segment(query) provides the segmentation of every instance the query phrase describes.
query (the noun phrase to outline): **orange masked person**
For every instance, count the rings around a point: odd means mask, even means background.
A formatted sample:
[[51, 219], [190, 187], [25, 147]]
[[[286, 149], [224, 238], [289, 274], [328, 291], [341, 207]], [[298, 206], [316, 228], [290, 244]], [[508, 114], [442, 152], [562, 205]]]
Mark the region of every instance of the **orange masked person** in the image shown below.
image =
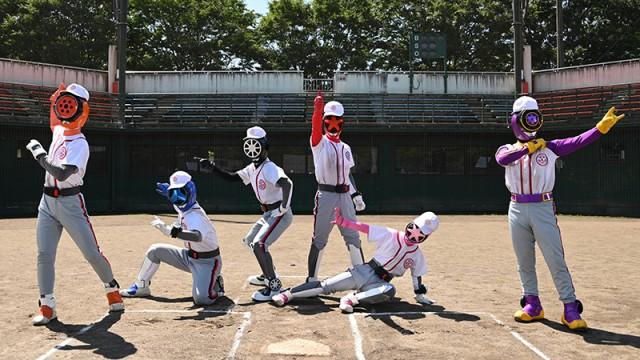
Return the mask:
[[51, 97], [50, 116], [50, 125], [53, 135], [48, 153], [37, 140], [32, 139], [26, 146], [40, 166], [45, 169], [45, 177], [43, 193], [38, 209], [37, 228], [37, 273], [39, 289], [39, 314], [32, 319], [33, 325], [44, 325], [57, 317], [54, 290], [56, 252], [63, 228], [67, 231], [102, 282], [110, 311], [120, 311], [125, 308], [119, 292], [119, 286], [113, 275], [110, 264], [101, 251], [89, 217], [85, 199], [82, 193], [83, 180], [90, 154], [88, 142], [81, 131], [89, 116], [89, 93], [83, 86], [74, 83], [65, 87], [63, 83]]

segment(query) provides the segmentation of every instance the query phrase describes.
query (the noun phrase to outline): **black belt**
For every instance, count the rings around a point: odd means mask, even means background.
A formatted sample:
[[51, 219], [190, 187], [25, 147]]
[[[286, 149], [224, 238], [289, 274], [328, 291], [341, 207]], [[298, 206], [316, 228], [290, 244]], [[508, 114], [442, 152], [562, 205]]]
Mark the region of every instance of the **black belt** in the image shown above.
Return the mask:
[[390, 282], [393, 278], [394, 276], [390, 273], [374, 259], [373, 259], [368, 262], [368, 264], [374, 271], [377, 276], [381, 279], [385, 281]]
[[79, 186], [76, 187], [60, 189], [56, 187], [44, 187], [43, 192], [45, 194], [52, 197], [56, 198], [60, 196], [72, 196], [80, 193], [82, 188], [83, 187]]
[[277, 201], [277, 202], [270, 204], [260, 204], [260, 209], [264, 212], [270, 211], [280, 207], [282, 201]]
[[198, 252], [191, 249], [188, 250], [188, 256], [194, 259], [199, 259], [212, 258], [220, 255], [220, 251], [219, 248], [217, 249], [212, 251], [204, 252]]
[[333, 185], [322, 184], [318, 184], [318, 189], [322, 191], [325, 191], [337, 193], [345, 193], [349, 192], [349, 185], [345, 184]]

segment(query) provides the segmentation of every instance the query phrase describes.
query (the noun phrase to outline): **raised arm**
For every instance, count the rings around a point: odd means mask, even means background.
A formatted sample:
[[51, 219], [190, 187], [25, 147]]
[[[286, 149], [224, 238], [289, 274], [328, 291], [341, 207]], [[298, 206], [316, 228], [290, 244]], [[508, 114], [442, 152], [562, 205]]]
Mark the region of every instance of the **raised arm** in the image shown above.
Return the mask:
[[598, 140], [602, 135], [607, 134], [618, 121], [624, 118], [625, 114], [615, 115], [616, 109], [612, 106], [594, 128], [588, 130], [577, 136], [563, 139], [558, 139], [550, 141], [547, 145], [557, 156], [566, 156]]
[[232, 172], [224, 169], [218, 166], [214, 163], [207, 159], [198, 157], [192, 158], [197, 161], [199, 165], [199, 169], [206, 173], [210, 173], [212, 172], [226, 180], [232, 182], [241, 181], [242, 179], [237, 172]]
[[312, 117], [311, 146], [315, 147], [319, 144], [322, 138], [323, 133], [322, 132], [322, 119], [324, 108], [324, 102], [322, 92], [318, 90], [318, 93], [314, 100], [314, 111]]
[[342, 217], [341, 212], [339, 208], [335, 208], [335, 220], [331, 221], [331, 223], [336, 225], [342, 228], [347, 228], [361, 232], [369, 235], [369, 225], [364, 223], [356, 222], [350, 220]]

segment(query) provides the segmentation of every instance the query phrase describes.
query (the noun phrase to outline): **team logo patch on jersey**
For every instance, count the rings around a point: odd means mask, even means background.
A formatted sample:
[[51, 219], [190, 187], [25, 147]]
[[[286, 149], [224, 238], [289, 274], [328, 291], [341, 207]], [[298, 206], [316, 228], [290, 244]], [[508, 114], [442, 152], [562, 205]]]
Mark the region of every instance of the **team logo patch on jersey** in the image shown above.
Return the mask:
[[262, 179], [261, 178], [258, 182], [258, 188], [261, 190], [265, 190], [266, 188], [266, 182]]
[[537, 153], [535, 160], [538, 165], [542, 166], [546, 166], [548, 163], [548, 159], [547, 155], [543, 153], [539, 153], [538, 155]]
[[403, 267], [406, 269], [412, 268], [415, 264], [415, 261], [413, 259], [409, 258], [406, 258], [403, 263]]
[[351, 159], [351, 155], [349, 151], [348, 150], [345, 154], [346, 159], [350, 161]]
[[67, 151], [66, 147], [63, 146], [59, 148], [58, 153], [58, 157], [61, 161], [62, 160], [66, 157], [67, 153]]

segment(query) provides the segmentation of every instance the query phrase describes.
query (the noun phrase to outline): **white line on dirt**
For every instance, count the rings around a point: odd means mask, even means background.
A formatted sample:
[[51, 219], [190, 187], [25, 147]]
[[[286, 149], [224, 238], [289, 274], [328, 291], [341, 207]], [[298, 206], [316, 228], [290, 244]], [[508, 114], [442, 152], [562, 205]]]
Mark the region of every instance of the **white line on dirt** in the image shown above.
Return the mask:
[[109, 315], [109, 312], [108, 312], [96, 321], [86, 326], [81, 329], [76, 333], [69, 335], [67, 339], [60, 343], [56, 345], [46, 353], [37, 358], [37, 360], [43, 360], [47, 359], [53, 355], [57, 351], [63, 348], [75, 339], [75, 337], [83, 334], [90, 330], [94, 326], [99, 323]]
[[[452, 311], [422, 312], [418, 311], [412, 312], [386, 312], [354, 313], [349, 316], [361, 316], [365, 317], [370, 316], [391, 316], [414, 315], [424, 315], [451, 314], [460, 314], [483, 315], [489, 316], [494, 322], [510, 332], [511, 335], [518, 340], [529, 349], [541, 358], [545, 360], [549, 360], [551, 359], [539, 349], [526, 339], [519, 333], [499, 319], [494, 314], [487, 312], [466, 312]], [[352, 331], [353, 329], [353, 323], [352, 325]]]
[[228, 354], [227, 359], [231, 360], [235, 359], [235, 355], [240, 344], [242, 336], [243, 336], [246, 329], [251, 322], [251, 312], [244, 312], [244, 318], [243, 322], [236, 332], [232, 346]]
[[520, 334], [512, 328], [500, 320], [494, 315], [491, 313], [486, 313], [499, 325], [503, 327], [510, 332], [512, 336], [513, 336], [526, 346], [528, 348], [541, 358], [545, 360], [549, 360], [551, 359], [547, 356], [540, 350], [528, 341]]
[[229, 309], [225, 310], [203, 309], [148, 309], [130, 310], [126, 310], [126, 313], [190, 313], [199, 312], [208, 313], [231, 314], [235, 314], [244, 315], [248, 312], [236, 311], [232, 311], [233, 305]]
[[356, 318], [353, 313], [348, 316], [354, 341], [354, 345], [355, 355], [357, 360], [366, 360], [363, 353], [362, 342], [362, 338], [358, 327]]

